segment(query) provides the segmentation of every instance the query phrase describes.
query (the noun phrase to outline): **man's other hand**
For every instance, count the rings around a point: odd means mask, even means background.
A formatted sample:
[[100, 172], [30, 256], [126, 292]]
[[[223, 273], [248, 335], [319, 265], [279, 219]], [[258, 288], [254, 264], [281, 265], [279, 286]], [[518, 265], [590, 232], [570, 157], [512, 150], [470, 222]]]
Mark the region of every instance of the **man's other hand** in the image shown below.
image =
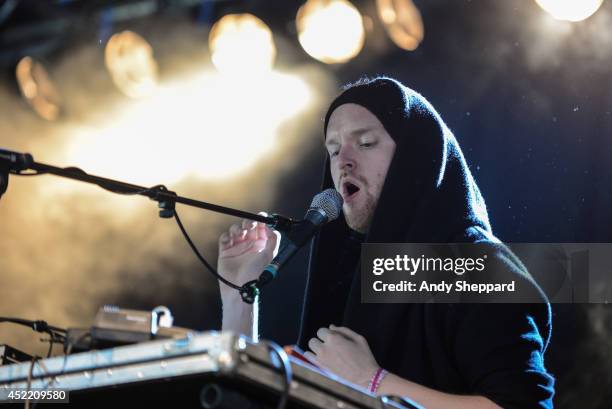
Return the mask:
[[372, 377], [379, 367], [365, 338], [346, 327], [337, 327], [332, 325], [328, 328], [324, 327], [317, 330], [317, 337], [309, 340], [308, 345], [310, 350], [305, 353], [305, 357], [318, 365], [355, 384], [367, 388]]

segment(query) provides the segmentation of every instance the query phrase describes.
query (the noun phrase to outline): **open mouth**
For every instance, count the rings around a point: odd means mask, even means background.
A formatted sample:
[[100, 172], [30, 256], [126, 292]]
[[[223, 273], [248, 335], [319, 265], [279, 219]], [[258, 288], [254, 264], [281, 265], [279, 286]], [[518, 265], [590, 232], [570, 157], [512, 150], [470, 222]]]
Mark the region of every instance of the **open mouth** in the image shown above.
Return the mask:
[[348, 181], [343, 183], [343, 191], [345, 198], [345, 200], [349, 199], [353, 197], [359, 192], [360, 188], [354, 184]]

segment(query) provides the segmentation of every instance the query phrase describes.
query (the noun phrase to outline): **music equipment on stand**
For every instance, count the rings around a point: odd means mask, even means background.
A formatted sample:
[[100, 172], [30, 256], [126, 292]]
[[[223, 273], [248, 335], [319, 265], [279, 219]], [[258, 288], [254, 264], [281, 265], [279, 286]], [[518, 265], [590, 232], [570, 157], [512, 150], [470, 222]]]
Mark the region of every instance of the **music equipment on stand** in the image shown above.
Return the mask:
[[[167, 407], [219, 409], [224, 408], [254, 409], [276, 408], [281, 395], [284, 391], [287, 379], [281, 358], [263, 341], [254, 344], [248, 338], [228, 332], [207, 332], [181, 338], [152, 341], [137, 344], [44, 359], [34, 363], [18, 363], [0, 367], [0, 392], [19, 388], [35, 390], [62, 390], [67, 392], [70, 404], [45, 402], [45, 408], [78, 408]], [[407, 403], [378, 398], [364, 389], [291, 357], [289, 361], [292, 375], [288, 390], [287, 409], [322, 409], [417, 408]]]
[[88, 328], [68, 328], [64, 347], [66, 350], [70, 344], [72, 352], [86, 351], [94, 348], [101, 349], [147, 341], [155, 339], [176, 338], [186, 337], [195, 331], [184, 328], [172, 326], [173, 320], [170, 310], [164, 306], [159, 306], [150, 311], [125, 309], [110, 305], [105, 305], [98, 310], [93, 325]]

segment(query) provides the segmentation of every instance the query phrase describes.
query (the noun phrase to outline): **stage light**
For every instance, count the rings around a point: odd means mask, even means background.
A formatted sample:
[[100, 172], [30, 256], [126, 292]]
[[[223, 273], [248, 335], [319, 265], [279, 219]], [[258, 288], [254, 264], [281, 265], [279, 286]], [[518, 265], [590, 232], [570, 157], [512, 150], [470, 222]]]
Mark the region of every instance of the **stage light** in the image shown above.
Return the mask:
[[99, 122], [85, 124], [73, 129], [62, 159], [66, 163], [78, 164], [89, 172], [138, 184], [149, 185], [160, 183], [172, 184], [192, 175], [203, 180], [217, 180], [235, 176], [247, 171], [265, 156], [275, 152], [279, 145], [278, 130], [282, 124], [307, 108], [312, 100], [312, 90], [299, 76], [271, 72], [260, 75], [255, 82], [248, 77], [235, 78], [215, 72], [198, 72], [193, 75], [173, 81], [165, 81], [151, 98], [134, 101], [126, 101], [100, 118]]
[[224, 73], [261, 73], [271, 70], [276, 56], [276, 48], [270, 28], [261, 20], [254, 15], [246, 13], [247, 14], [233, 14], [225, 15], [212, 26], [209, 36], [209, 47], [212, 61], [217, 70]]
[[575, 22], [585, 20], [596, 12], [602, 4], [603, 0], [536, 0], [536, 2], [541, 8], [549, 13], [554, 19]]
[[424, 27], [422, 18], [418, 9], [414, 4], [412, 0], [377, 0], [377, 5], [378, 13], [382, 21], [389, 36], [396, 45], [401, 48], [410, 51], [415, 50], [423, 40], [424, 34]]
[[21, 94], [27, 102], [40, 117], [47, 120], [52, 121], [57, 119], [61, 112], [61, 100], [58, 92], [43, 65], [31, 57], [27, 56], [19, 61], [16, 67], [16, 77]]
[[347, 0], [309, 0], [299, 8], [296, 18], [296, 23], [299, 42], [305, 51], [314, 58], [328, 64], [345, 62], [357, 56], [363, 47], [365, 38], [365, 34], [362, 16], [356, 8]]
[[158, 82], [158, 67], [153, 55], [153, 50], [150, 44], [141, 36], [131, 31], [123, 31], [112, 36], [107, 43], [105, 49], [105, 64], [110, 75], [114, 83], [119, 90], [126, 95], [133, 98], [141, 98], [151, 96], [156, 89]]

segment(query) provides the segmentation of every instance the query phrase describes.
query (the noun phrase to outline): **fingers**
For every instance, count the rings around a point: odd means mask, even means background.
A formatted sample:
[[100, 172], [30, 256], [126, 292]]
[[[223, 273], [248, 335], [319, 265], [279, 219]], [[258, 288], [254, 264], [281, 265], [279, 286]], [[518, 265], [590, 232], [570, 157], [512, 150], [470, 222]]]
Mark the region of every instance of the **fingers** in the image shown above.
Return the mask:
[[[230, 226], [228, 231], [222, 233], [219, 238], [219, 246], [221, 250], [226, 250], [231, 247], [232, 247], [237, 243], [239, 243], [245, 240], [248, 232], [249, 231], [245, 229], [240, 225], [234, 224]], [[243, 220], [243, 225], [245, 224]]]
[[330, 330], [328, 328], [322, 327], [324, 328], [320, 328], [317, 332], [317, 338], [324, 342], [327, 342], [329, 339], [330, 334]]
[[233, 244], [241, 242], [250, 238], [258, 237], [252, 233], [250, 237], [248, 237], [249, 230], [248, 228], [251, 223], [249, 220], [244, 220], [239, 224], [234, 224], [230, 226], [229, 233], [230, 238]]
[[[256, 226], [258, 237], [265, 238], [267, 238], [269, 234], [272, 230], [264, 223], [259, 222], [255, 224], [257, 225]], [[262, 211], [257, 214], [267, 217], [268, 215], [267, 213]]]
[[242, 224], [241, 222], [242, 229], [247, 230], [249, 230], [255, 227], [255, 225], [257, 222], [247, 219], [242, 219]]
[[257, 223], [257, 222], [250, 220], [246, 219], [242, 219], [242, 227], [246, 232], [245, 239], [248, 240], [257, 240], [258, 238], [258, 232], [256, 227]]
[[271, 256], [274, 257], [277, 255], [279, 248], [281, 239], [280, 238], [281, 235], [280, 232], [268, 228], [268, 239], [266, 243], [266, 251], [268, 251]]
[[329, 328], [323, 327], [318, 330], [316, 334], [317, 338], [324, 343], [330, 342], [334, 336], [338, 336], [346, 340], [354, 342], [360, 342], [365, 341], [365, 338], [346, 327], [337, 327], [332, 324]]
[[332, 324], [330, 326], [330, 330], [341, 335], [350, 340], [357, 342], [362, 343], [366, 342], [367, 343], [364, 337], [358, 334], [350, 329], [346, 327], [338, 327]]
[[232, 224], [229, 230], [229, 233], [231, 238], [233, 242], [239, 241], [243, 239], [246, 232], [242, 229], [240, 225], [236, 224]]
[[[280, 232], [274, 230], [269, 227], [264, 223], [256, 222], [257, 237], [260, 239], [266, 239], [266, 244], [265, 251], [272, 255], [274, 258], [278, 252], [279, 247], [280, 243]], [[262, 211], [257, 214], [268, 217], [267, 213]]]
[[[277, 253], [280, 242], [279, 238], [280, 234], [270, 228], [264, 223], [254, 221], [247, 219], [242, 219], [240, 224], [232, 224], [228, 230], [228, 231], [222, 233], [219, 238], [219, 246], [221, 250], [226, 250], [234, 246], [239, 243], [246, 242], [253, 242], [259, 240], [266, 240], [266, 250], [275, 255]], [[258, 214], [268, 216], [266, 212], [261, 212]]]
[[222, 249], [224, 249], [230, 246], [231, 246], [231, 240], [230, 236], [228, 232], [224, 232], [220, 235], [219, 240], [219, 247]]
[[317, 360], [317, 359], [316, 355], [309, 351], [306, 351], [303, 355], [304, 357], [314, 364], [319, 365], [320, 365]]
[[308, 346], [310, 350], [314, 352], [315, 354], [319, 354], [321, 352], [322, 344], [321, 340], [320, 340], [317, 338], [311, 338], [308, 342]]

